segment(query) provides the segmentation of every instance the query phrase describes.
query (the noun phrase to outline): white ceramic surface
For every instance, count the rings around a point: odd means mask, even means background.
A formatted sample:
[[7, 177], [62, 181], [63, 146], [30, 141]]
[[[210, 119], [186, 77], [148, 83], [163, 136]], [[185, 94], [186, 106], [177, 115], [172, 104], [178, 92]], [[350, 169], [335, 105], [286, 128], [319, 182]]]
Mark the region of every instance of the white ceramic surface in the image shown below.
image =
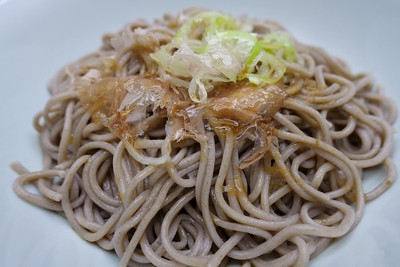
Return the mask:
[[[396, 0], [364, 1], [324, 1], [314, 0], [292, 1], [246, 1], [242, 0], [228, 1], [209, 0], [205, 1], [186, 0], [160, 1], [150, 0], [136, 1], [132, 0], [108, 1], [96, 0], [80, 1], [76, 0], [62, 1], [40, 0], [0, 0], [0, 134], [0, 266], [10, 267], [52, 266], [56, 267], [119, 266], [117, 257], [81, 240], [62, 217], [27, 204], [15, 196], [11, 187], [16, 175], [9, 169], [9, 163], [16, 160], [22, 161], [30, 170], [38, 170], [41, 166], [41, 154], [38, 143], [38, 136], [32, 128], [32, 119], [35, 113], [42, 109], [48, 97], [46, 83], [60, 67], [98, 48], [103, 33], [118, 30], [127, 22], [140, 17], [150, 20], [159, 17], [165, 12], [176, 13], [184, 7], [201, 6], [224, 11], [236, 15], [246, 14], [250, 17], [278, 20], [300, 40], [323, 47], [330, 52], [347, 60], [355, 71], [372, 72], [379, 83], [383, 85], [387, 93], [400, 105], [399, 89], [400, 81], [399, 69], [400, 55], [400, 2]], [[400, 181], [397, 181], [390, 190], [378, 199], [368, 204], [362, 221], [355, 231], [335, 243], [309, 265], [316, 267], [341, 266], [400, 266]], [[400, 149], [399, 122], [395, 127], [394, 161], [400, 162]], [[373, 185], [372, 179], [367, 179], [367, 188]]]

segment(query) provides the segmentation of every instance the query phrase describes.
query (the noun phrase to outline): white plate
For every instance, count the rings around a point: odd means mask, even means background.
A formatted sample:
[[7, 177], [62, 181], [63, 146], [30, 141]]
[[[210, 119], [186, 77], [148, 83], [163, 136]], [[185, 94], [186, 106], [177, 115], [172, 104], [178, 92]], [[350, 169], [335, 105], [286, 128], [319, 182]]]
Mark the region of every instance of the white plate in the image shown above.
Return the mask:
[[[46, 83], [58, 69], [67, 63], [98, 48], [103, 33], [119, 30], [126, 22], [142, 17], [148, 20], [159, 17], [165, 12], [176, 13], [184, 7], [199, 6], [199, 1], [148, 1], [100, 1], [96, 0], [84, 1], [73, 0], [65, 1], [39, 0], [0, 0], [0, 113], [2, 118], [0, 125], [2, 137], [0, 141], [1, 156], [0, 203], [1, 214], [0, 227], [0, 266], [10, 267], [35, 266], [118, 266], [117, 257], [81, 240], [70, 228], [65, 219], [55, 214], [34, 207], [17, 198], [10, 187], [16, 175], [7, 167], [11, 161], [19, 160], [32, 170], [41, 169], [41, 153], [37, 141], [38, 137], [32, 126], [32, 119], [35, 113], [42, 109], [48, 97]], [[288, 28], [300, 41], [324, 47], [330, 52], [347, 60], [355, 71], [372, 72], [389, 95], [399, 104], [400, 20], [400, 2], [396, 0], [387, 1], [231, 1], [201, 1], [202, 6], [225, 11], [235, 15], [246, 14], [250, 17], [276, 19]], [[320, 256], [311, 262], [311, 266], [397, 266], [400, 261], [400, 181], [397, 181], [390, 190], [381, 197], [367, 205], [364, 217], [360, 224], [351, 234], [336, 242]], [[399, 122], [396, 126], [394, 160], [399, 163], [400, 153]]]

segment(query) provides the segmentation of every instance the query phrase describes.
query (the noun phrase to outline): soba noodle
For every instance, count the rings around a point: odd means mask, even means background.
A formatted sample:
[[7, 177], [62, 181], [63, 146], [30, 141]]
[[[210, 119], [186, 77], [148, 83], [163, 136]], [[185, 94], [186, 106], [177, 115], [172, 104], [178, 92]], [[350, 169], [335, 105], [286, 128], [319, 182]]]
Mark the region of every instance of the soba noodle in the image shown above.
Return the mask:
[[[17, 162], [12, 166], [20, 175], [14, 185], [15, 192], [26, 201], [64, 215], [77, 233], [85, 240], [96, 243], [105, 250], [114, 250], [120, 259], [120, 266], [149, 263], [158, 266], [219, 266], [235, 260], [246, 266], [304, 266], [328, 247], [333, 240], [350, 232], [361, 219], [365, 203], [379, 196], [394, 182], [396, 175], [390, 154], [393, 143], [391, 126], [396, 118], [396, 108], [368, 74], [353, 74], [345, 63], [319, 48], [305, 45], [293, 39], [296, 61], [286, 60], [279, 51], [276, 55], [286, 64], [286, 71], [278, 83], [264, 86], [268, 93], [262, 95], [246, 82], [228, 83], [214, 88], [205, 104], [192, 102], [182, 88], [187, 88], [190, 80], [169, 75], [161, 70], [151, 55], [172, 40], [182, 23], [202, 11], [190, 8], [177, 16], [167, 15], [151, 24], [141, 20], [129, 24], [119, 32], [105, 35], [99, 50], [63, 68], [50, 83], [51, 98], [34, 119], [44, 153], [44, 166], [42, 171], [29, 171]], [[381, 165], [388, 171], [385, 179], [372, 191], [364, 193], [362, 181], [363, 170]], [[279, 24], [269, 21], [251, 21], [243, 19], [242, 23], [259, 36], [274, 32], [286, 32]], [[242, 105], [252, 97], [264, 101], [259, 111], [248, 110]], [[233, 99], [237, 105], [220, 109], [214, 107]], [[27, 191], [27, 184], [33, 185], [38, 192]], [[219, 123], [234, 120], [235, 125]]]

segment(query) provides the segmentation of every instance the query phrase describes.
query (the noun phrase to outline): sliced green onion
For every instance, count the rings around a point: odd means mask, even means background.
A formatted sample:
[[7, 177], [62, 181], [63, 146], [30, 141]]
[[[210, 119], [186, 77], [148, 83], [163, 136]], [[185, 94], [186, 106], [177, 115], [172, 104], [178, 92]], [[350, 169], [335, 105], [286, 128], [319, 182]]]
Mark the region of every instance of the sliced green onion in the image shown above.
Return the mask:
[[283, 50], [283, 59], [290, 61], [295, 61], [295, 50], [289, 35], [278, 33], [270, 33], [259, 39], [256, 34], [241, 30], [235, 20], [230, 16], [216, 12], [202, 12], [188, 19], [180, 28], [170, 43], [163, 46], [151, 56], [166, 73], [180, 78], [191, 79], [188, 90], [191, 99], [195, 102], [204, 102], [207, 98], [207, 92], [213, 89], [214, 84], [218, 82], [236, 82], [247, 78], [250, 83], [258, 85], [272, 84], [280, 80], [286, 71], [286, 64], [275, 55], [279, 51]]
[[216, 32], [221, 31], [232, 29], [237, 29], [238, 27], [235, 22], [233, 18], [227, 15], [218, 12], [214, 12], [203, 12], [196, 15], [187, 20], [180, 28], [176, 34], [175, 38], [180, 39], [196, 39], [203, 40], [207, 36]]
[[273, 32], [266, 35], [261, 39], [259, 43], [262, 47], [264, 49], [268, 52], [274, 54], [278, 51], [282, 49], [284, 50], [284, 55], [283, 55], [285, 59], [292, 62], [295, 61], [295, 49], [291, 39], [289, 35], [288, 34]]
[[272, 84], [278, 82], [283, 76], [286, 70], [286, 66], [284, 62], [278, 58], [268, 52], [262, 51], [252, 62], [250, 68], [251, 71], [245, 74], [245, 77], [248, 78], [251, 83], [258, 85]]

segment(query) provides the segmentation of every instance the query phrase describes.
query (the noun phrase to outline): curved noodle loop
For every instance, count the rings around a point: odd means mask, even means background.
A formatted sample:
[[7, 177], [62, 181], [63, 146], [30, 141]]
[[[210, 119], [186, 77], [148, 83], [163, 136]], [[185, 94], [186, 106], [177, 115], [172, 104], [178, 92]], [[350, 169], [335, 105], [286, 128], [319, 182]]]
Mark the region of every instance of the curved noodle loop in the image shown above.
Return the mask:
[[[181, 24], [202, 11], [190, 9], [177, 16], [167, 15], [151, 24], [141, 20], [129, 24], [119, 32], [105, 35], [99, 50], [63, 68], [50, 83], [51, 98], [34, 120], [44, 153], [44, 167], [42, 171], [30, 172], [19, 164], [12, 166], [20, 175], [14, 185], [14, 190], [21, 198], [43, 208], [63, 213], [73, 228], [82, 238], [107, 250], [114, 250], [120, 259], [120, 266], [149, 263], [159, 266], [219, 266], [235, 260], [246, 266], [304, 266], [327, 247], [335, 239], [351, 231], [361, 219], [365, 202], [379, 196], [395, 181], [396, 171], [389, 157], [393, 142], [391, 125], [396, 120], [396, 107], [367, 74], [351, 74], [347, 65], [320, 49], [294, 41], [291, 48], [288, 35], [276, 22], [253, 22], [237, 20], [228, 25], [252, 25], [251, 31], [234, 42], [251, 40], [250, 54], [253, 72], [275, 75], [267, 60], [256, 64], [257, 37], [264, 41], [264, 54], [285, 65], [286, 72], [279, 73], [280, 80], [265, 84], [250, 84], [247, 80], [227, 81], [215, 80], [202, 101], [192, 101], [188, 89], [193, 81], [191, 77], [171, 75], [158, 66], [151, 55], [172, 41]], [[385, 166], [388, 175], [373, 191], [365, 193], [362, 184], [363, 170], [377, 166]], [[201, 35], [195, 27], [202, 27], [201, 20], [190, 25], [193, 34]], [[36, 194], [24, 188], [28, 183], [36, 186]], [[284, 47], [276, 46], [280, 39], [284, 41]], [[236, 47], [237, 43], [223, 44], [227, 47]], [[209, 79], [201, 82], [210, 85]]]

